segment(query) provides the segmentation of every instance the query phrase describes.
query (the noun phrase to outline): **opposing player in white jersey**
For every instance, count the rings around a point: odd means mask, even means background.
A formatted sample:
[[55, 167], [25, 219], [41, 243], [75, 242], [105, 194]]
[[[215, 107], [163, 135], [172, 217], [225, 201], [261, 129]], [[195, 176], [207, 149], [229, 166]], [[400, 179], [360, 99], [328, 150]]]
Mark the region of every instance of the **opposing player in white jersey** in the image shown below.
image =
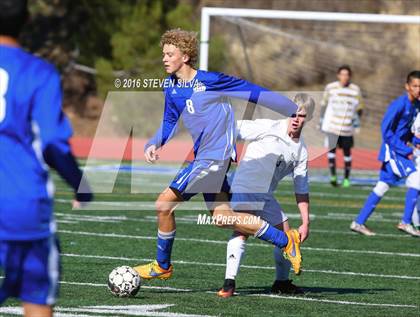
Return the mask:
[[[301, 131], [306, 121], [311, 119], [315, 105], [314, 100], [307, 95], [300, 93], [293, 100], [299, 107], [295, 116], [289, 119], [279, 120], [260, 119], [252, 121], [248, 120], [238, 121], [237, 126], [238, 138], [250, 142], [236, 172], [233, 176], [231, 187], [232, 194], [231, 206], [236, 212], [245, 211], [260, 217], [272, 225], [284, 231], [289, 229], [288, 219], [280, 205], [273, 196], [279, 182], [286, 176], [292, 174], [297, 204], [301, 214], [302, 224], [298, 229], [301, 242], [305, 241], [309, 233], [309, 208], [308, 161], [307, 149], [301, 137]], [[239, 270], [240, 262], [245, 250], [245, 243], [247, 236], [235, 231], [228, 242], [227, 249], [227, 264], [224, 284], [217, 294], [221, 297], [231, 297], [235, 290], [235, 279]], [[276, 279], [272, 287], [272, 292], [277, 293], [298, 294], [304, 291], [292, 284], [288, 277], [291, 265], [290, 261], [284, 258], [282, 249], [275, 247], [274, 254], [276, 269]]]
[[[412, 127], [412, 132], [414, 135], [412, 142], [415, 148], [413, 152], [413, 159], [415, 163], [417, 171], [408, 176], [407, 181], [408, 183], [409, 179], [413, 184], [419, 184], [416, 188], [420, 192], [420, 111], [417, 115]], [[412, 223], [419, 233], [420, 227], [420, 197], [417, 198], [417, 203], [412, 216]]]
[[343, 65], [338, 68], [337, 73], [337, 81], [331, 83], [326, 86], [321, 104], [321, 130], [326, 133], [326, 145], [329, 150], [328, 155], [328, 161], [331, 175], [330, 181], [333, 186], [337, 186], [336, 165], [336, 147], [342, 148], [344, 156], [344, 179], [342, 185], [344, 187], [349, 187], [350, 183], [351, 161], [352, 163], [351, 149], [354, 143], [353, 137], [355, 128], [360, 127], [360, 118], [362, 114], [363, 105], [363, 101], [360, 88], [350, 81], [352, 73], [351, 68], [347, 65]]

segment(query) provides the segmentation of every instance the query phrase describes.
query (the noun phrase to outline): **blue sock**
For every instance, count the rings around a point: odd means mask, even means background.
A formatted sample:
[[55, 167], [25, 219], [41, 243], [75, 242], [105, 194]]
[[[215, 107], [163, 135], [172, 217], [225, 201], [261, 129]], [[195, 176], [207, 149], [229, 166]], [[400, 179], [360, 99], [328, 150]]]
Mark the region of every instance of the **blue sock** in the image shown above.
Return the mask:
[[286, 246], [288, 242], [288, 238], [286, 234], [282, 231], [269, 224], [265, 222], [265, 224], [256, 232], [255, 237], [273, 244], [278, 247], [282, 248]]
[[411, 222], [413, 212], [418, 199], [419, 191], [413, 188], [408, 188], [406, 195], [406, 199], [405, 206], [404, 214], [402, 219], [402, 223], [406, 224], [410, 224]]
[[171, 253], [176, 231], [174, 230], [175, 231], [168, 232], [164, 232], [158, 231], [157, 248], [156, 259], [160, 267], [164, 269], [168, 269], [170, 265], [170, 261]]
[[355, 221], [359, 224], [364, 224], [375, 209], [377, 204], [379, 203], [382, 197], [378, 196], [375, 192], [372, 191], [368, 197], [364, 205]]

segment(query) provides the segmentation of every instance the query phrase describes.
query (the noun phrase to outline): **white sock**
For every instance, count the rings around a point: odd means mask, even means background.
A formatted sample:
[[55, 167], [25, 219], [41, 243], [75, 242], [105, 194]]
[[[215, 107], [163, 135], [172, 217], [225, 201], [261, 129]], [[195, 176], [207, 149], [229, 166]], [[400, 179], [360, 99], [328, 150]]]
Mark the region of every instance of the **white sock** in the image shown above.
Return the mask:
[[291, 266], [291, 262], [283, 256], [283, 250], [277, 247], [275, 247], [273, 252], [275, 261], [276, 275], [276, 280], [288, 280]]
[[412, 223], [416, 226], [420, 226], [420, 219], [419, 215], [420, 209], [420, 201], [419, 199], [412, 215]]
[[246, 242], [242, 236], [232, 235], [227, 245], [226, 264], [226, 268], [225, 279], [235, 279], [239, 271], [240, 263], [243, 255], [245, 251], [245, 246]]

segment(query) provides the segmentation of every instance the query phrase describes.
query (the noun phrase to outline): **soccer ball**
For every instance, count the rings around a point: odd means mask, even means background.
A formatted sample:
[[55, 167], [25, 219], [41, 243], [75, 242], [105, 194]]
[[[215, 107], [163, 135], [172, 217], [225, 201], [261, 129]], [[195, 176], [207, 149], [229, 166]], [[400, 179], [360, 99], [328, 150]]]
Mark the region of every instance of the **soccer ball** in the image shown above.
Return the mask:
[[111, 292], [114, 296], [121, 297], [127, 297], [134, 296], [139, 292], [141, 282], [139, 274], [132, 268], [128, 266], [121, 266], [111, 270], [113, 271], [109, 274], [108, 283], [108, 287]]

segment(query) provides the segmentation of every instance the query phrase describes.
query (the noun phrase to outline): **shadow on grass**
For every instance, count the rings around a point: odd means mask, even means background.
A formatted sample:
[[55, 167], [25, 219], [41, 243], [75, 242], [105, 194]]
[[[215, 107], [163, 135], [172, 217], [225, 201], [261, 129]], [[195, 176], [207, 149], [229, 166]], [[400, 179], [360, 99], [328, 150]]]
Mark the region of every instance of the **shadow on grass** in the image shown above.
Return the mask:
[[[305, 293], [304, 295], [315, 294], [338, 294], [336, 295], [343, 294], [378, 294], [383, 292], [396, 291], [392, 288], [372, 288], [368, 289], [360, 288], [345, 288], [323, 287], [307, 287], [301, 286]], [[251, 287], [249, 288], [241, 288], [237, 289], [237, 293], [240, 295], [265, 294], [271, 294], [270, 288], [264, 287]], [[285, 295], [284, 293], [279, 295]]]

